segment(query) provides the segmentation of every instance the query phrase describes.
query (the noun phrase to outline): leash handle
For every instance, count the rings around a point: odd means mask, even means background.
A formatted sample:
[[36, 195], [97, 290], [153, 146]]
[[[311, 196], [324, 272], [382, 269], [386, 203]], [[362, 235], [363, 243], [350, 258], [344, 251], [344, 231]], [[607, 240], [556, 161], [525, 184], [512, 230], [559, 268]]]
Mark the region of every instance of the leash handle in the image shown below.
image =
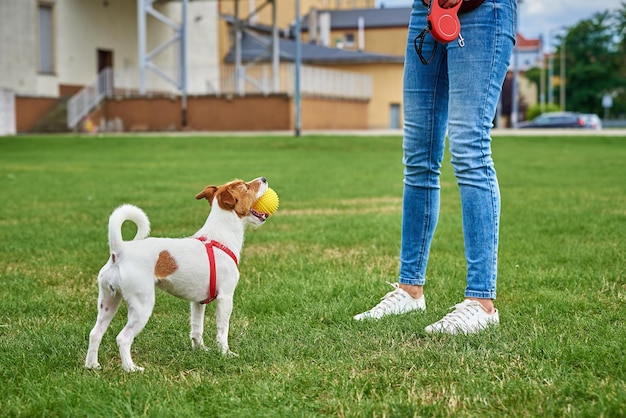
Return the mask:
[[459, 37], [460, 31], [460, 23], [457, 14], [464, 0], [460, 0], [456, 5], [451, 8], [442, 8], [439, 4], [438, 0], [431, 0], [428, 11], [427, 18], [432, 36], [437, 41], [445, 44], [450, 42]]

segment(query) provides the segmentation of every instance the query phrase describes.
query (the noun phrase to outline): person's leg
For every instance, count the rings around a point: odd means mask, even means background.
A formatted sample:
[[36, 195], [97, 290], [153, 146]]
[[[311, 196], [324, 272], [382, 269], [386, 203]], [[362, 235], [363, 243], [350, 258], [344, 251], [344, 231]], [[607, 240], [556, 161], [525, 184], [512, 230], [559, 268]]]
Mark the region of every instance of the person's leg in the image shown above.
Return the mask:
[[[425, 303], [422, 292], [430, 247], [439, 214], [439, 177], [444, 145], [448, 107], [448, 91], [447, 66], [444, 47], [439, 45], [431, 63], [425, 66], [419, 58], [415, 49], [414, 39], [422, 32], [426, 25], [426, 7], [418, 0], [414, 4], [410, 20], [405, 62], [403, 86], [404, 122], [404, 137], [403, 144], [404, 182], [400, 270], [399, 278], [394, 291], [388, 293], [379, 304], [369, 311], [357, 315], [354, 319], [379, 318], [385, 315], [401, 313], [416, 309], [425, 309]], [[434, 39], [427, 33], [422, 46], [422, 52], [425, 57], [430, 57], [434, 49]]]
[[[448, 86], [446, 53], [444, 45], [438, 45], [432, 60], [428, 65], [422, 63], [415, 49], [415, 45], [421, 42], [414, 39], [421, 33], [426, 25], [426, 8], [417, 0], [413, 10], [409, 32], [409, 40], [406, 52], [403, 91], [404, 117], [403, 154], [404, 174], [404, 182], [399, 282], [401, 288], [415, 298], [422, 297], [430, 248], [439, 215], [440, 191], [439, 177], [444, 148], [448, 107]], [[422, 44], [422, 54], [427, 58], [431, 57], [435, 46], [434, 38], [427, 33]]]
[[[498, 315], [493, 305], [496, 294], [498, 240], [500, 209], [500, 194], [491, 152], [490, 132], [514, 43], [516, 20], [515, 0], [486, 0], [478, 9], [461, 17], [461, 31], [465, 41], [465, 48], [460, 48], [455, 42], [448, 45], [448, 72], [450, 87], [449, 112], [449, 141], [454, 171], [459, 186], [461, 199], [467, 275], [466, 299], [478, 301], [486, 314]], [[474, 315], [475, 304], [465, 302], [456, 306], [457, 310], [464, 310], [463, 315]], [[479, 312], [479, 322], [489, 320]], [[484, 328], [478, 323], [476, 330]]]

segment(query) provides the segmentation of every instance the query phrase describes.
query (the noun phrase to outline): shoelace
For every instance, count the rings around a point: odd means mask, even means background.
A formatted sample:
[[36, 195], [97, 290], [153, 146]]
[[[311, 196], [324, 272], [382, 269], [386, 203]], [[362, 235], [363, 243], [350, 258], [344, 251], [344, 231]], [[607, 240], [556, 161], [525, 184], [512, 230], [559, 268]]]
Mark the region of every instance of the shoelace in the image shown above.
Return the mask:
[[372, 312], [381, 310], [393, 304], [395, 301], [400, 299], [401, 293], [398, 292], [399, 288], [399, 283], [394, 283], [386, 282], [395, 289], [389, 292], [382, 297], [380, 301], [376, 306], [369, 311]]
[[454, 310], [446, 315], [438, 322], [442, 327], [447, 328], [452, 327], [456, 328], [460, 326], [465, 325], [469, 322], [468, 320], [477, 313], [479, 309], [483, 309], [473, 303], [463, 302], [449, 308]]

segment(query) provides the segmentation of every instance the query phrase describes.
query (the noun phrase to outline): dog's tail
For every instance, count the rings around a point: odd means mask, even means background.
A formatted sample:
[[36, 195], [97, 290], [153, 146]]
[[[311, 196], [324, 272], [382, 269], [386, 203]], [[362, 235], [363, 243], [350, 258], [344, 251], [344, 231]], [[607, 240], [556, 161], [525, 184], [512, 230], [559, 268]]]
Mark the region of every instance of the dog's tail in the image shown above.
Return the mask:
[[123, 244], [122, 230], [122, 226], [125, 221], [131, 221], [137, 225], [137, 231], [133, 240], [138, 240], [148, 238], [150, 231], [150, 223], [146, 214], [139, 208], [133, 205], [125, 204], [114, 210], [109, 219], [108, 230], [109, 246], [113, 262], [115, 262], [116, 255], [118, 256]]

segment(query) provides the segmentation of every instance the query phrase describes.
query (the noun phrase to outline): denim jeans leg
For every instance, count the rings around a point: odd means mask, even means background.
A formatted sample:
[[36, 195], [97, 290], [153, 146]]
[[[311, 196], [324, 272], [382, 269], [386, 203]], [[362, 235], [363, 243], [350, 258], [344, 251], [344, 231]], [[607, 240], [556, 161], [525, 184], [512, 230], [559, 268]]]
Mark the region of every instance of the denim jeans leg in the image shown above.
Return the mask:
[[[446, 60], [443, 48], [438, 48], [430, 65], [423, 65], [415, 51], [413, 41], [426, 25], [426, 8], [417, 0], [414, 5], [410, 20], [404, 72], [404, 134], [403, 145], [404, 183], [402, 226], [399, 282], [403, 284], [424, 285], [430, 247], [438, 219], [440, 186], [439, 182], [440, 170], [443, 155], [448, 107], [448, 86]], [[434, 48], [432, 37], [426, 36], [423, 47], [424, 55], [430, 56]]]
[[450, 90], [449, 113], [449, 141], [455, 175], [460, 189], [467, 270], [467, 287], [464, 296], [471, 297], [496, 299], [497, 262], [500, 206], [500, 194], [491, 149], [490, 131], [515, 40], [515, 0], [487, 0], [478, 9], [461, 18], [461, 25], [465, 43], [464, 49], [453, 43], [447, 45]]

